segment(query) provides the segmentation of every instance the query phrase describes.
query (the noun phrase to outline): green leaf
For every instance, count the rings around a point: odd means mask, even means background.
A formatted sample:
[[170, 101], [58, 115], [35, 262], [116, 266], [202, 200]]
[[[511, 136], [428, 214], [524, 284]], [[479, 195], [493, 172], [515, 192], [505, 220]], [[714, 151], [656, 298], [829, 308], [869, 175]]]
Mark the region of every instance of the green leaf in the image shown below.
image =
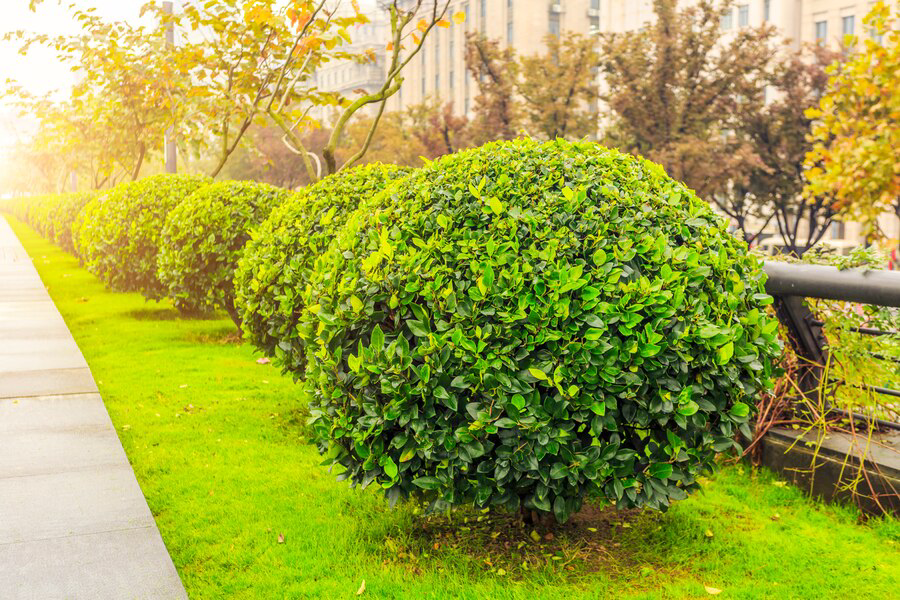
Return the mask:
[[648, 473], [653, 477], [664, 480], [671, 476], [673, 469], [672, 465], [668, 463], [653, 463], [648, 469]]
[[737, 402], [730, 408], [729, 413], [733, 416], [737, 418], [744, 418], [748, 416], [750, 412], [750, 406], [746, 404], [741, 402]]
[[495, 215], [501, 215], [504, 211], [504, 205], [500, 200], [495, 197], [491, 197], [489, 201], [489, 205], [491, 209]]
[[391, 457], [387, 456], [383, 462], [382, 467], [386, 475], [391, 479], [396, 479], [398, 472], [398, 468], [396, 464]]
[[384, 347], [385, 337], [380, 325], [376, 325], [373, 330], [371, 335], [370, 348], [376, 351], [380, 350]]
[[429, 476], [424, 476], [416, 478], [412, 482], [413, 484], [420, 488], [428, 490], [433, 490], [439, 488], [441, 484], [440, 480], [435, 477]]
[[526, 402], [524, 397], [520, 394], [516, 394], [511, 397], [510, 402], [515, 407], [520, 411], [524, 409]]
[[690, 401], [685, 404], [681, 405], [677, 410], [678, 413], [685, 416], [690, 416], [698, 412], [699, 406], [696, 402]]
[[355, 312], [360, 312], [363, 310], [364, 306], [363, 302], [354, 294], [350, 299], [351, 306]]
[[588, 302], [600, 295], [600, 290], [594, 287], [587, 286], [581, 289], [581, 298], [583, 302]]
[[417, 337], [427, 337], [429, 333], [423, 322], [415, 319], [411, 319], [406, 321], [406, 323], [411, 332]]
[[726, 363], [730, 360], [733, 355], [734, 351], [734, 345], [732, 341], [729, 341], [717, 350], [717, 360], [718, 364], [722, 365]]
[[547, 380], [548, 378], [547, 374], [543, 371], [539, 369], [533, 367], [528, 369], [529, 373], [537, 380]]
[[568, 473], [568, 469], [566, 467], [563, 463], [558, 462], [553, 464], [550, 471], [550, 479], [561, 479], [566, 477]]

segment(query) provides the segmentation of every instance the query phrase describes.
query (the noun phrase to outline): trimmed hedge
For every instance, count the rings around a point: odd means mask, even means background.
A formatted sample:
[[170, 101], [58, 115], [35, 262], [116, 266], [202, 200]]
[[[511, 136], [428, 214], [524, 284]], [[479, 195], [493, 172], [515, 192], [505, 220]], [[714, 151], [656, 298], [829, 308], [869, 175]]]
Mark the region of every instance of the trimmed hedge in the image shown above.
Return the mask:
[[337, 173], [299, 191], [286, 202], [274, 210], [246, 246], [235, 277], [236, 300], [246, 337], [258, 348], [295, 376], [302, 377], [304, 347], [296, 332], [297, 321], [304, 308], [302, 293], [309, 280], [314, 261], [328, 246], [335, 233], [344, 223], [348, 214], [363, 200], [378, 194], [388, 185], [407, 174], [409, 170], [397, 166], [373, 163]]
[[249, 231], [268, 217], [272, 210], [290, 196], [292, 192], [266, 184], [251, 182], [219, 182], [199, 189], [169, 213], [165, 221], [157, 260], [158, 277], [179, 309], [192, 311], [207, 312], [217, 307], [224, 307], [239, 327], [240, 320], [234, 306], [234, 274], [239, 256], [250, 236]]
[[80, 213], [74, 229], [76, 251], [87, 268], [113, 289], [119, 291], [136, 291], [151, 299], [162, 299], [166, 294], [166, 289], [157, 276], [157, 257], [163, 225], [169, 212], [195, 191], [209, 183], [207, 178], [188, 175], [156, 175], [138, 181], [122, 184], [89, 202]]
[[[436, 511], [462, 503], [552, 513], [561, 522], [578, 510], [585, 496], [605, 498], [622, 508], [646, 506], [662, 510], [698, 487], [697, 477], [714, 467], [716, 453], [732, 448], [737, 431], [745, 432], [758, 393], [769, 385], [778, 348], [775, 322], [765, 314], [764, 275], [758, 262], [701, 199], [654, 164], [592, 143], [524, 141], [491, 144], [439, 159], [359, 207], [317, 265], [311, 282], [283, 280], [257, 266], [260, 279], [275, 282], [264, 310], [271, 314], [291, 291], [304, 287], [304, 300], [284, 302], [291, 309], [306, 304], [298, 329], [301, 342], [308, 344], [306, 378], [314, 393], [311, 424], [321, 452], [355, 485], [379, 484], [392, 502], [411, 495], [423, 495]], [[276, 274], [285, 266], [282, 251], [256, 248]], [[287, 365], [301, 375], [300, 360]]]
[[71, 253], [75, 252], [73, 237], [73, 226], [80, 212], [91, 200], [97, 196], [97, 192], [83, 192], [60, 196], [57, 203], [50, 211], [51, 233], [47, 236], [63, 249]]

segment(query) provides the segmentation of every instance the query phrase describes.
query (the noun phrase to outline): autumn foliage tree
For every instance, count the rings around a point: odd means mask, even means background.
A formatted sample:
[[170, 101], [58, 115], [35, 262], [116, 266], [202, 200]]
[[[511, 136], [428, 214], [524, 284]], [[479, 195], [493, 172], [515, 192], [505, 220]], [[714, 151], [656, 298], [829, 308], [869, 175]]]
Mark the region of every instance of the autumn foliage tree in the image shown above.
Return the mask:
[[165, 23], [160, 8], [154, 3], [147, 3], [141, 13], [150, 15], [149, 23], [137, 25], [106, 21], [89, 9], [80, 9], [70, 4], [71, 18], [79, 24], [81, 31], [73, 35], [30, 34], [21, 30], [4, 34], [5, 41], [20, 41], [20, 53], [26, 54], [32, 46], [39, 45], [53, 49], [62, 63], [69, 64], [77, 80], [68, 100], [54, 102], [45, 97], [35, 97], [14, 83], [7, 85], [3, 95], [13, 98], [21, 110], [37, 116], [43, 127], [55, 129], [66, 152], [84, 158], [87, 151], [96, 168], [96, 178], [103, 182], [119, 168], [125, 169], [130, 179], [137, 179], [147, 157], [163, 138], [166, 130], [177, 125], [186, 113], [186, 91], [189, 84], [179, 63], [171, 60], [164, 36]]
[[775, 56], [774, 29], [745, 27], [727, 37], [720, 27], [724, 8], [731, 5], [704, 0], [683, 8], [677, 7], [675, 0], [654, 0], [655, 23], [646, 30], [602, 35], [600, 39], [600, 70], [605, 83], [602, 99], [612, 113], [606, 128], [606, 143], [662, 164], [671, 176], [686, 183], [707, 199], [726, 190], [735, 173], [741, 171], [753, 153], [742, 140], [731, 134], [740, 98], [753, 96], [763, 87], [768, 67]]
[[900, 29], [897, 22], [900, 17], [900, 2], [878, 2], [864, 21], [873, 36], [863, 40], [856, 40], [855, 47], [846, 60], [831, 67], [827, 90], [816, 107], [809, 110], [808, 116], [815, 121], [812, 132], [815, 144], [807, 158], [807, 186], [805, 192], [809, 198], [833, 197], [832, 208], [846, 217], [860, 220], [870, 237], [882, 237], [877, 218], [889, 210], [900, 216], [900, 160], [896, 157], [900, 144]]
[[596, 107], [597, 91], [595, 70], [598, 59], [594, 40], [574, 33], [566, 33], [561, 36], [549, 35], [545, 38], [546, 51], [529, 56], [520, 56], [510, 47], [503, 48], [499, 41], [489, 39], [480, 34], [470, 34], [467, 39], [467, 68], [478, 84], [479, 93], [475, 100], [472, 136], [478, 142], [513, 138], [523, 132], [535, 138], [548, 139], [564, 138], [576, 139], [595, 134], [597, 120]]
[[[808, 198], [803, 196], [805, 162], [807, 153], [812, 149], [809, 133], [812, 121], [807, 112], [823, 94], [828, 80], [826, 68], [840, 57], [841, 53], [817, 45], [776, 58], [766, 80], [767, 86], [761, 88], [754, 94], [740, 99], [736, 116], [735, 134], [745, 140], [751, 153], [729, 191], [715, 194], [712, 199], [725, 213], [734, 218], [748, 242], [754, 241], [767, 223], [774, 221], [787, 253], [800, 256], [821, 240], [829, 228], [835, 215], [832, 194], [822, 194]], [[756, 212], [755, 219], [750, 219], [738, 209], [749, 207]]]
[[518, 135], [521, 110], [515, 98], [518, 69], [514, 50], [510, 48], [502, 48], [499, 41], [489, 39], [480, 34], [471, 33], [467, 34], [466, 56], [466, 67], [477, 83], [479, 92], [474, 101], [474, 111], [475, 115], [472, 126], [472, 135], [479, 145], [488, 141], [499, 140], [511, 140]]
[[[448, 15], [451, 0], [392, 0], [382, 6], [389, 13], [390, 39], [386, 44], [385, 73], [380, 86], [373, 92], [361, 91], [355, 98], [339, 98], [335, 103], [339, 112], [324, 147], [308, 149], [303, 142], [302, 133], [320, 125], [310, 114], [313, 107], [324, 103], [316, 99], [320, 93], [315, 85], [313, 53], [320, 47], [341, 43], [330, 33], [329, 24], [339, 17], [339, 12], [331, 8], [327, 0], [303, 1], [304, 10], [298, 13], [299, 32], [287, 53], [278, 63], [272, 85], [272, 96], [266, 106], [266, 113], [282, 131], [286, 143], [302, 159], [312, 181], [358, 163], [368, 151], [385, 110], [387, 100], [398, 92], [404, 80], [403, 71], [412, 59], [419, 53], [426, 38], [437, 27], [450, 28], [454, 22], [460, 23], [465, 19], [463, 14]], [[359, 146], [339, 165], [337, 157], [347, 126], [360, 111], [369, 106], [374, 106], [374, 116]], [[323, 173], [313, 166], [313, 152], [323, 158]], [[351, 19], [361, 18], [358, 4], [353, 0]], [[369, 52], [354, 58], [361, 61], [374, 60], [374, 53]], [[338, 30], [336, 35], [346, 41], [350, 39]], [[309, 35], [310, 27], [321, 35]]]

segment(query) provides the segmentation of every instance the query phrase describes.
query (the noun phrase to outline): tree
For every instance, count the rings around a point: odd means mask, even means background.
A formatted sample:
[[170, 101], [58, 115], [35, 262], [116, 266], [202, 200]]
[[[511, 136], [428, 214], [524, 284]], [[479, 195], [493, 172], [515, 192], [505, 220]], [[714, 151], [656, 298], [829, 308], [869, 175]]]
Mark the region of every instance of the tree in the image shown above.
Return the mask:
[[831, 66], [827, 91], [816, 108], [810, 110], [807, 115], [815, 121], [812, 131], [814, 145], [806, 162], [808, 183], [804, 193], [810, 198], [833, 197], [832, 208], [845, 217], [860, 220], [870, 238], [883, 236], [877, 218], [886, 211], [892, 211], [900, 217], [900, 163], [897, 159], [897, 150], [900, 146], [900, 32], [897, 25], [900, 14], [900, 3], [895, 3], [893, 11], [889, 3], [878, 2], [864, 21], [874, 36], [857, 45], [844, 62]]
[[598, 58], [594, 39], [575, 34], [567, 34], [562, 36], [549, 35], [545, 37], [546, 53], [520, 58], [517, 71], [522, 75], [516, 90], [523, 100], [524, 111], [529, 133], [549, 140], [560, 138], [580, 138], [597, 133], [597, 115], [595, 103], [598, 95], [595, 73]]
[[4, 94], [15, 98], [21, 108], [59, 126], [65, 119], [60, 118], [60, 110], [71, 110], [71, 126], [58, 142], [68, 146], [85, 144], [85, 128], [73, 126], [77, 122], [100, 128], [110, 127], [107, 151], [98, 169], [110, 172], [115, 162], [128, 168], [131, 179], [137, 179], [148, 153], [163, 139], [166, 130], [177, 125], [184, 115], [189, 81], [179, 62], [169, 60], [171, 51], [166, 46], [163, 33], [165, 22], [160, 9], [151, 2], [141, 12], [157, 12], [149, 25], [134, 26], [121, 22], [107, 22], [95, 15], [93, 9], [80, 10], [70, 5], [72, 19], [80, 25], [82, 31], [74, 35], [49, 36], [44, 34], [28, 35], [21, 31], [4, 34], [4, 41], [21, 41], [20, 53], [26, 54], [32, 45], [43, 45], [54, 50], [61, 62], [69, 63], [78, 80], [71, 93], [70, 102], [56, 106], [45, 98], [35, 98], [16, 85], [9, 86]]
[[479, 92], [475, 99], [474, 111], [475, 117], [472, 126], [472, 134], [477, 146], [492, 140], [511, 140], [517, 136], [520, 123], [520, 108], [515, 98], [515, 88], [518, 75], [518, 66], [515, 59], [515, 51], [511, 48], [501, 48], [499, 41], [486, 39], [482, 34], [467, 33], [466, 60], [467, 68], [478, 84]]
[[467, 117], [454, 115], [452, 102], [442, 105], [436, 101], [430, 101], [422, 104], [409, 107], [405, 112], [404, 118], [405, 124], [422, 145], [423, 149], [422, 156], [431, 159], [444, 155], [454, 153], [471, 145], [470, 140], [469, 121]]
[[[735, 128], [738, 136], [746, 140], [752, 153], [751, 159], [745, 162], [745, 170], [734, 184], [730, 195], [718, 194], [712, 198], [724, 212], [737, 219], [747, 241], [753, 241], [769, 221], [774, 220], [784, 244], [785, 251], [799, 257], [822, 239], [833, 221], [832, 196], [823, 195], [808, 199], [803, 196], [805, 159], [812, 147], [808, 137], [812, 120], [805, 113], [824, 92], [828, 77], [825, 69], [841, 54], [817, 45], [775, 60], [767, 86], [739, 101]], [[756, 226], [751, 229], [752, 220], [744, 218], [733, 208], [751, 206], [762, 214], [756, 214]], [[769, 95], [775, 96], [768, 102]]]
[[[280, 60], [271, 84], [271, 96], [266, 105], [266, 113], [283, 132], [287, 144], [303, 161], [311, 181], [358, 163], [367, 153], [384, 112], [387, 100], [398, 91], [403, 82], [403, 69], [417, 55], [430, 32], [436, 27], [451, 27], [451, 21], [446, 18], [451, 0], [391, 0], [381, 6], [390, 13], [391, 38], [386, 47], [387, 52], [385, 74], [381, 86], [372, 93], [362, 92], [354, 99], [342, 98], [337, 100], [338, 116], [332, 128], [328, 141], [320, 151], [324, 165], [324, 174], [314, 168], [311, 156], [301, 137], [302, 132], [316, 127], [317, 123], [308, 115], [313, 106], [325, 104], [313, 82], [314, 66], [312, 50], [334, 38], [307, 36], [304, 30], [310, 23], [324, 22], [322, 31], [327, 31], [327, 23], [334, 18], [334, 12], [323, 11], [327, 0], [305, 1], [310, 10], [300, 14], [298, 22], [304, 24], [284, 58]], [[376, 112], [361, 143], [340, 166], [337, 161], [337, 154], [348, 125], [358, 112], [368, 105], [376, 105]], [[458, 23], [463, 21], [464, 15], [458, 12], [452, 19]], [[358, 6], [354, 3], [354, 11], [359, 14]], [[374, 60], [373, 52], [366, 59]]]
[[298, 84], [330, 60], [357, 60], [361, 58], [341, 49], [350, 39], [348, 28], [368, 21], [354, 1], [350, 10], [339, 12], [342, 3], [317, 0], [292, 0], [286, 3], [278, 0], [223, 0], [216, 2], [190, 0], [175, 20], [183, 27], [197, 32], [196, 39], [178, 49], [176, 55], [192, 78], [193, 125], [213, 137], [217, 159], [210, 175], [218, 175], [242, 141], [253, 122], [263, 122], [267, 114], [279, 120], [288, 101], [311, 107], [338, 103], [338, 96], [310, 88], [300, 91]]
[[721, 4], [706, 0], [676, 11], [676, 0], [654, 0], [656, 22], [646, 30], [602, 35], [600, 39], [600, 70], [607, 84], [601, 98], [612, 112], [605, 135], [608, 144], [661, 163], [670, 175], [684, 182], [708, 199], [719, 193], [727, 193], [734, 174], [742, 172], [753, 154], [742, 139], [732, 134], [739, 99], [752, 96], [762, 88], [766, 72], [776, 52], [773, 43], [774, 28], [742, 28], [727, 37], [721, 30], [720, 19], [729, 2]]
[[502, 48], [499, 40], [490, 40], [479, 34], [469, 34], [467, 41], [467, 68], [479, 84], [479, 94], [475, 100], [475, 118], [472, 125], [472, 137], [478, 143], [501, 139], [514, 139], [522, 129], [531, 136], [546, 139], [566, 138], [575, 139], [596, 133], [597, 118], [595, 102], [597, 97], [595, 70], [598, 58], [593, 39], [571, 33], [561, 36], [549, 35], [545, 37], [546, 52], [520, 58], [512, 48]]

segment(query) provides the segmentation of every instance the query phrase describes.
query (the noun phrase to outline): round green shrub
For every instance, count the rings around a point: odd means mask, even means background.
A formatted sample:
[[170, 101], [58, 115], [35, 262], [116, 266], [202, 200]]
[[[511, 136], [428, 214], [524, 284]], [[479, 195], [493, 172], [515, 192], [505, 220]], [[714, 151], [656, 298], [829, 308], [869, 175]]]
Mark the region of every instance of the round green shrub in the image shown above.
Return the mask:
[[61, 196], [50, 214], [50, 218], [52, 234], [52, 240], [63, 249], [71, 253], [75, 251], [72, 232], [75, 221], [81, 211], [97, 194], [96, 192], [81, 192]]
[[159, 279], [167, 289], [176, 306], [184, 310], [207, 312], [217, 307], [225, 308], [237, 325], [241, 324], [234, 306], [234, 274], [238, 258], [250, 236], [249, 231], [268, 217], [272, 210], [293, 192], [269, 185], [252, 182], [219, 182], [200, 188], [170, 212], [165, 221], [157, 263]]
[[53, 225], [51, 216], [53, 211], [63, 196], [61, 195], [42, 195], [34, 197], [28, 199], [24, 211], [24, 221], [27, 223], [42, 236], [52, 239], [53, 235]]
[[301, 190], [272, 212], [270, 216], [254, 233], [251, 240], [246, 246], [235, 277], [236, 299], [246, 337], [258, 348], [294, 375], [302, 376], [304, 348], [296, 330], [297, 321], [304, 307], [301, 294], [309, 279], [314, 260], [327, 248], [334, 234], [360, 202], [377, 194], [392, 182], [405, 176], [410, 170], [396, 166], [374, 163], [335, 173]]
[[492, 144], [439, 159], [354, 211], [317, 267], [305, 297], [306, 310], [297, 329], [308, 345], [307, 381], [314, 393], [310, 421], [321, 451], [353, 484], [382, 486], [392, 502], [411, 495], [424, 496], [435, 510], [462, 503], [552, 513], [560, 523], [580, 508], [584, 497], [606, 499], [620, 506], [663, 509], [698, 487], [697, 477], [714, 466], [715, 453], [731, 449], [738, 430], [745, 432], [758, 393], [769, 385], [778, 348], [775, 321], [766, 316], [763, 271], [744, 243], [726, 232], [726, 223], [689, 189], [668, 177], [659, 165], [590, 143], [525, 141]]
[[160, 299], [166, 295], [166, 289], [157, 277], [157, 255], [164, 221], [169, 212], [195, 191], [209, 183], [207, 178], [189, 175], [156, 175], [134, 182], [125, 183], [90, 201], [80, 213], [76, 227], [75, 247], [85, 266], [114, 290], [139, 292], [149, 299]]

